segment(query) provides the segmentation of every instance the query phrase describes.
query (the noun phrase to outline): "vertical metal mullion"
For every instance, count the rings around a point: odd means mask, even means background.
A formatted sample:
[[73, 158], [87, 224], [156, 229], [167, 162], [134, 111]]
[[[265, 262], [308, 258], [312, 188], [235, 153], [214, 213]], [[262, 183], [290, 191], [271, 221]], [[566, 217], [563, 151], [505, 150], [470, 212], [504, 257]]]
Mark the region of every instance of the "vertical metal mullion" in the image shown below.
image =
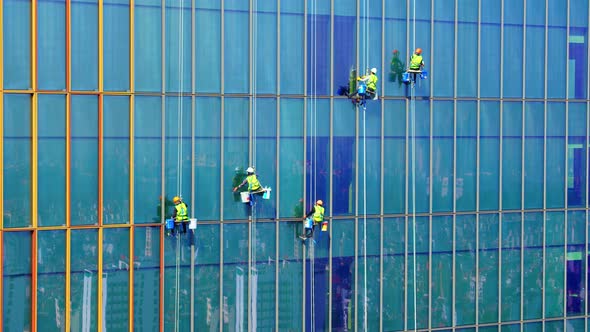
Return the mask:
[[[160, 50], [162, 59], [161, 62], [161, 75], [162, 77], [161, 88], [161, 157], [162, 163], [160, 172], [161, 172], [160, 194], [163, 199], [161, 205], [161, 222], [163, 222], [165, 218], [165, 184], [166, 180], [165, 175], [166, 160], [165, 155], [165, 102], [166, 62], [166, 15], [166, 0], [162, 0], [161, 5], [161, 48]], [[164, 227], [160, 226], [160, 231], [160, 314], [160, 332], [164, 332], [164, 312], [165, 300], [164, 296], [165, 278], [164, 231]]]
[[[255, 47], [254, 42], [257, 37], [255, 34], [256, 30], [254, 24], [254, 10], [255, 0], [248, 0], [249, 4], [248, 11], [248, 29], [249, 33], [248, 48], [249, 60], [248, 64], [249, 80], [248, 97], [249, 101], [248, 105], [249, 127], [248, 149], [249, 153], [249, 165], [256, 167], [256, 154], [253, 152], [256, 147], [255, 143], [256, 137], [256, 120], [254, 112], [256, 111], [254, 104], [256, 101], [254, 96], [256, 92], [254, 87], [256, 78], [253, 70], [255, 65], [254, 52]], [[248, 286], [247, 293], [247, 328], [249, 332], [253, 331], [254, 324], [252, 320], [253, 314], [253, 308], [252, 304], [253, 294], [253, 282], [252, 273], [256, 263], [252, 261], [255, 254], [255, 241], [252, 239], [256, 237], [255, 232], [256, 213], [255, 206], [252, 206], [248, 226], [248, 259], [247, 270], [248, 268], [247, 281]]]
[[547, 77], [548, 61], [548, 50], [547, 46], [548, 40], [548, 0], [545, 0], [545, 6], [544, 47], [544, 91], [544, 96], [543, 100], [544, 108], [544, 149], [543, 158], [544, 162], [543, 169], [544, 174], [543, 179], [543, 247], [542, 274], [542, 285], [543, 289], [542, 304], [542, 323], [543, 331], [545, 330], [546, 322], [545, 320], [546, 316], [546, 265], [547, 255], [546, 251], [547, 215], [547, 167], [547, 119], [548, 105], [547, 101], [548, 83], [546, 77]]
[[[219, 187], [219, 198], [220, 204], [219, 213], [220, 217], [219, 226], [219, 243], [220, 247], [219, 264], [220, 273], [219, 278], [219, 302], [220, 306], [219, 315], [219, 331], [223, 331], [224, 311], [225, 302], [223, 293], [224, 257], [224, 238], [223, 234], [224, 230], [224, 177], [224, 172], [222, 166]], [[224, 123], [225, 100], [224, 93], [224, 78], [225, 70], [224, 61], [221, 61], [220, 66], [220, 150], [220, 164], [224, 165], [224, 146], [225, 142], [224, 137], [225, 128]], [[225, 31], [224, 25], [225, 21], [224, 8], [224, 1], [220, 1], [220, 51], [221, 59], [224, 59], [225, 55], [225, 49], [224, 45], [225, 39], [224, 35]]]
[[[383, 272], [384, 268], [383, 263], [383, 251], [384, 243], [383, 239], [384, 229], [384, 181], [384, 140], [385, 136], [384, 132], [385, 128], [384, 125], [385, 99], [381, 97], [380, 102], [381, 119], [380, 138], [380, 198], [380, 217], [379, 262], [379, 327], [379, 331], [383, 331]], [[383, 0], [381, 10], [381, 68], [385, 68], [385, 11], [386, 9], [385, 2]], [[385, 84], [382, 80], [380, 91], [384, 91]]]
[[[360, 247], [358, 243], [359, 239], [358, 235], [359, 231], [358, 227], [359, 219], [359, 209], [358, 205], [359, 197], [359, 158], [360, 154], [359, 133], [359, 128], [360, 116], [359, 114], [362, 110], [360, 106], [355, 106], [356, 111], [355, 116], [355, 171], [354, 178], [355, 186], [354, 219], [354, 290], [353, 295], [354, 293], [354, 332], [358, 331], [359, 319], [358, 315], [359, 307], [359, 278], [358, 274], [359, 266], [358, 251]], [[361, 76], [360, 59], [360, 41], [361, 37], [360, 30], [361, 23], [360, 6], [360, 0], [356, 0], [356, 23], [356, 35], [357, 37], [355, 43], [356, 47], [355, 60], [357, 71], [357, 75]]]
[[[196, 41], [196, 20], [195, 13], [196, 9], [195, 0], [191, 0], [191, 154], [191, 207], [192, 205], [191, 213], [192, 217], [196, 219], [195, 210], [195, 195], [194, 195], [196, 187], [195, 180], [195, 163], [196, 157], [195, 148], [196, 144], [195, 139], [196, 115], [196, 99], [195, 95], [196, 83], [196, 54], [195, 49]], [[191, 254], [190, 281], [190, 330], [195, 331], [195, 269], [196, 263], [195, 242], [196, 230], [197, 224], [194, 231], [189, 230], [188, 235], [192, 237], [190, 250]]]
[[[308, 26], [309, 22], [308, 17], [308, 0], [304, 0], [304, 43], [303, 47], [304, 51], [303, 61], [304, 69], [303, 94], [304, 98], [303, 113], [303, 165], [307, 165], [307, 152], [308, 148], [307, 137], [307, 129], [308, 115], [307, 117], [308, 101], [307, 85], [308, 76], [307, 72], [308, 68]], [[307, 271], [306, 266], [306, 247], [305, 243], [302, 247], [302, 286], [303, 290], [302, 295], [302, 328], [305, 332], [306, 324], [306, 298], [307, 290], [306, 275]], [[307, 167], [303, 167], [303, 213], [305, 213], [305, 208], [307, 200]]]
[[[569, 93], [569, 61], [566, 61], [565, 68], [565, 76], [566, 74], [565, 86], [566, 119], [565, 125], [566, 129], [565, 164], [565, 169], [567, 170], [569, 166], [568, 160], [569, 140], [569, 99], [568, 101]], [[563, 273], [564, 273], [564, 281], [567, 286], [567, 264], [568, 242], [567, 236], [569, 227], [568, 222], [568, 196], [568, 174], [565, 174], [564, 178], [565, 200], [564, 200], [566, 209], [565, 214], [565, 244], [564, 261], [565, 261]], [[569, 45], [569, 36], [570, 18], [569, 16], [570, 0], [566, 0], [566, 39]], [[564, 287], [564, 304], [563, 302], [564, 315], [567, 316], [567, 287]], [[567, 328], [567, 319], [563, 319], [563, 326], [564, 332]], [[566, 59], [569, 59], [569, 47], [566, 47]]]
[[[525, 192], [526, 188], [525, 183], [525, 174], [526, 168], [525, 164], [526, 144], [526, 102], [524, 101], [526, 97], [526, 37], [527, 9], [527, 0], [523, 0], [523, 19], [522, 64], [522, 68], [521, 68], [523, 80], [522, 89], [522, 95], [523, 101], [521, 107], [521, 187], [521, 202], [520, 206], [521, 210], [520, 216], [521, 222], [520, 255], [520, 305], [519, 307], [520, 313], [519, 317], [522, 322], [524, 319], [524, 257], [525, 246], [524, 242], [525, 238], [524, 234], [525, 230], [525, 215], [524, 211], [525, 207]], [[523, 331], [524, 325], [520, 324], [521, 331]]]
[[[134, 226], [134, 139], [135, 128], [134, 128], [135, 90], [134, 78], [135, 76], [135, 44], [134, 40], [135, 36], [135, 14], [134, 10], [135, 4], [135, 0], [129, 0], [129, 79], [130, 84], [129, 89], [130, 93], [129, 100], [129, 225], [130, 239], [129, 243], [130, 247], [129, 254], [129, 287], [128, 291], [129, 303], [129, 332], [133, 332], [134, 328], [134, 246], [135, 241]], [[70, 90], [68, 85], [68, 91]]]
[[[404, 330], [408, 330], [408, 321], [409, 317], [408, 308], [408, 255], [409, 211], [409, 152], [410, 144], [409, 129], [411, 112], [407, 98], [405, 99], [406, 118], [406, 134], [405, 141], [406, 145], [405, 156], [405, 231], [404, 265], [404, 310]], [[406, 39], [408, 44], [410, 44], [410, 31], [411, 27], [410, 22], [410, 0], [406, 0]], [[408, 60], [412, 51], [411, 51], [410, 47], [406, 47]]]
[[[454, 89], [453, 96], [454, 94], [453, 109], [453, 209], [452, 224], [453, 222], [452, 230], [453, 234], [452, 263], [452, 279], [451, 312], [456, 313], [456, 258], [457, 254], [456, 241], [456, 231], [457, 193], [457, 99], [457, 83], [458, 79], [457, 70], [458, 72], [457, 63], [457, 58], [455, 55], [454, 60]], [[458, 54], [458, 0], [454, 0], [454, 17], [455, 15], [454, 24], [454, 54]], [[453, 314], [451, 326], [456, 326], [456, 320]]]
[[31, 331], [37, 331], [37, 311], [38, 286], [38, 269], [37, 264], [38, 258], [38, 254], [37, 250], [38, 246], [38, 229], [34, 228], [31, 233], [31, 289], [30, 293], [31, 299]]
[[475, 248], [475, 323], [477, 327], [479, 323], [479, 272], [479, 244], [480, 240], [479, 233], [480, 207], [480, 155], [481, 149], [480, 145], [481, 137], [480, 129], [481, 125], [480, 123], [481, 101], [481, 85], [480, 81], [481, 75], [481, 2], [478, 1], [477, 40], [477, 93], [476, 116], [476, 197], [475, 236], [476, 243]]
[[[502, 223], [503, 218], [502, 209], [502, 193], [503, 187], [502, 183], [503, 175], [502, 167], [503, 163], [503, 108], [503, 79], [504, 75], [503, 71], [504, 67], [504, 57], [500, 56], [500, 107], [499, 114], [500, 118], [499, 157], [499, 190], [498, 194], [499, 198], [499, 234], [498, 251], [499, 255], [498, 264], [498, 322], [502, 322], [502, 289], [501, 285], [502, 275]], [[501, 27], [500, 54], [503, 55], [504, 47], [504, 0], [501, 0]]]
[[[333, 126], [334, 122], [333, 120], [334, 114], [334, 99], [333, 96], [330, 100], [329, 133], [330, 137], [329, 156], [329, 188], [332, 188], [333, 180], [333, 153], [334, 147], [333, 136], [334, 130]], [[333, 91], [334, 71], [334, 14], [335, 0], [330, 0], [330, 60], [330, 73], [331, 91]], [[329, 280], [328, 285], [328, 316], [329, 320], [328, 325], [328, 330], [332, 331], [332, 305], [333, 293], [332, 291], [333, 287], [332, 276], [333, 272], [332, 259], [333, 254], [332, 245], [330, 244], [328, 255], [329, 265], [329, 269], [328, 276]], [[332, 190], [329, 190], [330, 212], [330, 220], [333, 221], [333, 198]], [[329, 227], [330, 238], [332, 238], [332, 234], [333, 227]]]
[[[277, 203], [275, 213], [275, 297], [275, 331], [279, 331], [279, 307], [280, 303], [279, 299], [280, 293], [279, 270], [280, 249], [280, 224], [279, 220], [280, 212], [280, 167], [277, 167], [276, 176], [276, 189], [275, 200]], [[276, 166], [280, 165], [281, 161], [280, 154], [280, 142], [281, 132], [280, 128], [281, 120], [281, 112], [280, 83], [281, 77], [280, 73], [281, 63], [280, 59], [281, 55], [280, 49], [281, 35], [281, 1], [277, 0], [277, 35], [276, 42], [277, 48], [276, 61], [276, 107], [277, 117], [276, 126], [277, 130], [276, 153]]]
[[[590, 169], [589, 151], [590, 141], [590, 114], [589, 110], [590, 106], [590, 102], [588, 101], [588, 97], [590, 90], [590, 84], [587, 84], [586, 107], [586, 141], [584, 145], [584, 151], [586, 162], [586, 166], [585, 173], [587, 177]], [[590, 207], [590, 198], [588, 194], [590, 190], [586, 187], [586, 202], [585, 206], [586, 210], [585, 229], [585, 248], [583, 256], [583, 263], [586, 269], [586, 276], [588, 273], [588, 264], [586, 263], [588, 260], [589, 245], [588, 243], [590, 239], [588, 235], [589, 229], [588, 224], [590, 220], [589, 215], [590, 211], [588, 211]], [[589, 283], [588, 282], [588, 277], [584, 277], [584, 289], [588, 290]], [[589, 311], [588, 307], [588, 300], [585, 304], [585, 310], [584, 312], [587, 316]], [[584, 319], [585, 326], [585, 331], [589, 330], [588, 329], [588, 319]], [[590, 73], [590, 66], [587, 66], [587, 78]], [[590, 53], [587, 51], [587, 61], [590, 60]], [[590, 15], [590, 5], [588, 5], [587, 12]], [[586, 186], [588, 186], [588, 179], [586, 179]]]

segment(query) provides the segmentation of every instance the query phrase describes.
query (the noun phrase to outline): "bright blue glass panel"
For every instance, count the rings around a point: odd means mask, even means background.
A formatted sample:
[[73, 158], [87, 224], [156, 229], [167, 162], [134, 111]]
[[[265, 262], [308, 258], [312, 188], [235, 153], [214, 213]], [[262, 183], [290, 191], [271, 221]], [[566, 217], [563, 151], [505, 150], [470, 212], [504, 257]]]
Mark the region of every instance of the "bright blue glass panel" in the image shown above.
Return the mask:
[[431, 295], [433, 300], [431, 304], [431, 312], [432, 326], [443, 327], [452, 325], [452, 316], [446, 313], [452, 312], [453, 276], [453, 216], [432, 216], [432, 253], [430, 258], [432, 267], [431, 284], [432, 290]]
[[[277, 167], [276, 163], [277, 155], [276, 138], [277, 130], [277, 118], [276, 99], [272, 98], [256, 98], [253, 110], [253, 132], [254, 130], [252, 156], [258, 179], [263, 187], [276, 188], [276, 179]], [[258, 201], [256, 205], [256, 218], [274, 218], [276, 214], [276, 199], [271, 190], [271, 195], [270, 200]]]
[[[545, 82], [545, 56], [545, 27], [533, 26], [528, 25], [526, 29], [526, 53], [533, 56], [527, 56], [526, 63], [526, 71], [525, 96], [528, 98], [544, 98]], [[540, 7], [532, 7], [536, 9]]]
[[478, 277], [479, 283], [479, 287], [478, 314], [480, 323], [490, 323], [497, 322], [499, 317], [498, 308], [499, 294], [498, 296], [499, 282], [499, 235], [499, 218], [497, 214], [481, 214], [479, 220], [479, 273]]
[[409, 129], [408, 156], [408, 207], [409, 211], [419, 213], [428, 212], [429, 206], [430, 184], [429, 186], [430, 163], [430, 110], [428, 101], [417, 101], [414, 110], [410, 109]]
[[410, 50], [406, 40], [407, 36], [406, 32], [407, 26], [405, 17], [406, 15], [406, 2], [400, 3], [385, 1], [384, 43], [385, 53], [385, 62], [390, 69], [383, 68], [381, 78], [384, 82], [384, 91], [380, 93], [381, 95], [394, 96], [406, 96], [406, 85], [402, 84], [402, 75], [406, 69], [408, 60], [412, 50]]
[[[226, 6], [224, 14], [224, 51], [226, 55], [224, 58], [224, 91], [228, 93], [245, 93], [249, 91], [250, 64], [249, 49], [250, 38], [249, 25], [249, 16], [247, 11], [242, 11], [230, 10]], [[230, 0], [225, 0], [226, 4]]]
[[500, 104], [497, 102], [481, 102], [480, 107], [480, 121], [479, 125], [480, 131], [480, 166], [479, 177], [480, 185], [479, 202], [481, 210], [497, 210], [499, 205], [499, 197], [498, 193], [499, 189], [499, 164], [500, 142], [499, 138], [500, 132]]
[[227, 190], [223, 196], [224, 202], [223, 219], [241, 219], [247, 217], [250, 212], [250, 207], [246, 204], [234, 201], [234, 197], [230, 187], [230, 175], [234, 177], [236, 168], [246, 169], [249, 165], [249, 112], [248, 98], [226, 98], [224, 106], [224, 118], [223, 129], [224, 127], [223, 165], [224, 183], [226, 183]]
[[333, 200], [332, 210], [333, 215], [350, 215], [356, 212], [354, 203], [356, 191], [355, 182], [356, 170], [355, 155], [357, 147], [357, 142], [355, 142], [356, 126], [356, 113], [352, 111], [350, 103], [346, 100], [336, 100], [334, 103], [333, 126], [334, 143], [333, 160], [333, 173], [337, 176], [333, 176], [332, 198]]
[[542, 308], [543, 296], [541, 287], [543, 276], [543, 213], [527, 213], [524, 215], [523, 272], [523, 315], [525, 319], [538, 319], [542, 317]]
[[66, 235], [65, 231], [42, 231], [38, 233], [37, 256], [37, 324], [45, 331], [61, 331], [64, 322], [62, 320], [65, 315], [65, 301], [66, 285], [65, 281], [66, 261]]
[[[454, 48], [449, 46], [455, 43], [454, 7], [451, 3], [443, 1], [434, 1], [434, 9], [434, 52], [432, 62], [432, 71], [431, 69], [433, 84], [433, 95], [439, 97], [452, 97], [454, 94], [454, 70], [455, 68], [454, 63], [455, 59]], [[467, 82], [461, 82], [461, 86]], [[459, 67], [463, 64], [458, 63]]]
[[[354, 178], [349, 167], [352, 162], [354, 148], [349, 146], [340, 146], [334, 153], [338, 155], [341, 159], [342, 163], [334, 163], [333, 168], [339, 170], [338, 176], [333, 177], [333, 183], [339, 186], [338, 190], [346, 191], [346, 193], [336, 197], [332, 197], [333, 201], [329, 203], [330, 193], [330, 171], [329, 130], [323, 129], [322, 124], [329, 123], [330, 109], [330, 103], [325, 99], [318, 100], [309, 100], [307, 108], [306, 128], [307, 132], [306, 140], [307, 148], [305, 159], [306, 174], [306, 189], [304, 207], [305, 213], [309, 211], [317, 199], [322, 199], [324, 202], [324, 207], [332, 207], [333, 211], [340, 211], [337, 213], [344, 213], [352, 203], [347, 199], [355, 196], [348, 196], [352, 190], [349, 184]], [[339, 125], [334, 127], [335, 132], [337, 127], [340, 138], [333, 138], [340, 142], [345, 141], [348, 145], [352, 138], [346, 136], [345, 132]], [[339, 100], [335, 108], [341, 107], [343, 100]], [[329, 215], [332, 213], [329, 208], [324, 214]], [[346, 195], [346, 201], [342, 198]]]
[[280, 84], [280, 88], [281, 94], [303, 94], [304, 76], [304, 18], [303, 11], [304, 9], [302, 0], [296, 0], [285, 3], [281, 3], [280, 30], [280, 73], [281, 77]]
[[502, 207], [504, 210], [511, 209], [521, 209], [522, 179], [522, 103], [518, 102], [506, 102], [503, 104], [502, 117], [502, 189]]
[[[254, 31], [253, 42], [253, 54], [255, 61], [253, 70], [255, 75], [254, 80], [255, 87], [253, 87], [256, 93], [276, 93], [277, 85], [277, 18], [276, 9], [272, 12], [262, 11], [261, 5], [266, 3], [267, 5], [272, 4], [277, 4], [273, 1], [265, 1], [257, 5], [259, 11], [253, 14]], [[291, 77], [284, 77], [284, 79], [291, 80]]]
[[359, 206], [359, 214], [365, 214], [364, 207], [366, 203], [366, 213], [373, 214], [380, 214], [381, 188], [381, 117], [381, 105], [378, 103], [370, 103], [367, 107], [359, 121], [360, 130], [359, 135], [359, 155], [358, 159], [359, 165], [359, 180], [358, 178], [359, 192], [358, 200]]
[[[414, 329], [416, 320], [418, 329], [426, 328], [428, 324], [429, 296], [429, 275], [428, 271], [429, 261], [429, 257], [428, 252], [430, 236], [429, 229], [429, 217], [416, 217], [418, 218], [408, 217], [408, 244], [407, 279], [407, 300], [406, 304], [407, 308], [406, 322], [409, 329]], [[414, 309], [414, 296], [416, 296], [416, 309]], [[413, 317], [416, 312], [416, 318]], [[415, 238], [414, 235], [414, 227], [415, 229]], [[416, 250], [414, 253], [414, 246]]]
[[[523, 77], [523, 29], [522, 25], [504, 25], [504, 48], [503, 57], [510, 60], [503, 62], [503, 97], [510, 97], [515, 98], [522, 97]], [[498, 52], [497, 50], [493, 53], [487, 55], [497, 57]]]
[[128, 297], [129, 291], [129, 268], [134, 268], [129, 265], [130, 261], [129, 234], [130, 230], [127, 228], [111, 228], [103, 230], [103, 250], [102, 255], [103, 271], [103, 286], [102, 291], [104, 310], [102, 311], [104, 326], [105, 330], [119, 330], [117, 331], [129, 330], [129, 301]]
[[406, 244], [405, 233], [405, 218], [386, 218], [383, 222], [383, 276], [387, 276], [383, 280], [382, 284], [384, 297], [383, 298], [383, 311], [388, 313], [382, 316], [383, 326], [383, 330], [403, 330], [404, 326], [405, 305], [404, 304], [404, 289], [396, 285], [404, 285], [406, 267], [404, 260], [404, 253]]
[[587, 150], [587, 136], [586, 132], [587, 116], [587, 110], [586, 103], [570, 103], [568, 110], [568, 136], [567, 140], [568, 144], [567, 157], [567, 207], [582, 207], [586, 205], [586, 196], [587, 190], [586, 185], [588, 172], [586, 168]]
[[158, 331], [160, 322], [159, 318], [160, 302], [160, 295], [159, 291], [160, 287], [160, 227], [134, 227], [134, 255], [135, 267], [133, 281], [134, 311], [134, 328], [138, 330], [147, 331]]
[[564, 182], [565, 176], [565, 129], [565, 103], [557, 102], [547, 103], [547, 131], [546, 154], [546, 175], [545, 179], [546, 185], [546, 208], [556, 208], [565, 206], [565, 186]]
[[383, 152], [383, 198], [384, 196], [383, 209], [384, 213], [401, 213], [405, 212], [406, 191], [406, 124], [406, 104], [404, 101], [390, 100], [385, 100], [384, 122], [391, 125], [384, 126]]
[[475, 280], [476, 282], [476, 224], [477, 220], [475, 215], [457, 215], [455, 223], [456, 252], [455, 257], [455, 273], [456, 277], [455, 286], [457, 325], [467, 325], [475, 323], [476, 305], [475, 299], [476, 295]]

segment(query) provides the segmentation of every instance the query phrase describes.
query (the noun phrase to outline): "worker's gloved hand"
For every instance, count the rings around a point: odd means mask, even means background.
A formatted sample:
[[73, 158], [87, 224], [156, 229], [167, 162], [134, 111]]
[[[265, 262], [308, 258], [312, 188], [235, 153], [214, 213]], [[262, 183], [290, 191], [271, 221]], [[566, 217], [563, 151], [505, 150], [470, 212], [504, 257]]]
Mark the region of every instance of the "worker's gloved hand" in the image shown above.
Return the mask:
[[233, 190], [233, 192], [236, 192], [238, 188], [239, 187], [234, 187]]

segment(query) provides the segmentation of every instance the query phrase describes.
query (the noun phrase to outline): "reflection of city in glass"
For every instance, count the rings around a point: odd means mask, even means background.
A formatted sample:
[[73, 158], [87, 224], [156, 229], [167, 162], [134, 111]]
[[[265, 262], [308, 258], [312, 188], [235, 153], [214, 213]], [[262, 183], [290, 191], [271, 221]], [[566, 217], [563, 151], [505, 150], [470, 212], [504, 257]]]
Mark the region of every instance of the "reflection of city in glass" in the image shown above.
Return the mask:
[[[2, 331], [86, 331], [105, 330], [164, 331], [383, 331], [445, 329], [489, 331], [584, 331], [587, 325], [590, 144], [588, 22], [589, 0], [422, 0], [388, 1], [349, 0], [97, 1], [3, 0], [1, 5], [0, 110], [1, 159], [0, 208]], [[358, 106], [343, 93], [374, 67], [377, 73], [376, 98]], [[316, 228], [312, 239], [302, 240], [303, 217], [320, 198], [324, 203], [327, 231]], [[175, 214], [174, 196], [180, 196], [197, 228], [167, 233], [165, 222]], [[422, 48], [425, 75], [412, 85], [403, 80], [416, 48]], [[248, 185], [235, 189], [246, 179], [251, 166], [263, 188], [272, 188], [268, 196], [252, 195], [252, 205], [246, 204]]]

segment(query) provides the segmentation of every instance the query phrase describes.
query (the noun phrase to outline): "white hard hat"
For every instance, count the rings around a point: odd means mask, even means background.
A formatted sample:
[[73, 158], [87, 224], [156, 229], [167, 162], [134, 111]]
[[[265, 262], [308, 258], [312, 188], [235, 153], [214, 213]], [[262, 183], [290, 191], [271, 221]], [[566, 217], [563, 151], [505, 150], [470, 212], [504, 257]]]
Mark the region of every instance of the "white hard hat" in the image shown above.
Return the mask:
[[247, 170], [248, 173], [254, 173], [254, 168], [252, 167], [248, 167]]
[[377, 69], [376, 68], [372, 68], [371, 71], [371, 73], [377, 73]]

